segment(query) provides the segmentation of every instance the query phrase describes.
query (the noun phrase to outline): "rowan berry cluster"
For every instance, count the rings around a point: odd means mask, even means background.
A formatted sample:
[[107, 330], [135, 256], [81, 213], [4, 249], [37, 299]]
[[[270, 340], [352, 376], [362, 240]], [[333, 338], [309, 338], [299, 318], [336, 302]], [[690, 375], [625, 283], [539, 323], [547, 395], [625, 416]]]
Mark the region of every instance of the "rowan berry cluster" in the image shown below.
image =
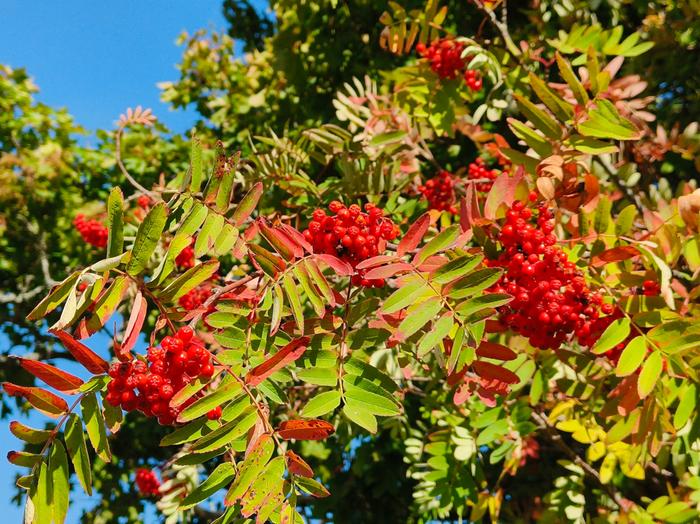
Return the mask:
[[106, 401], [113, 406], [120, 406], [127, 411], [139, 410], [147, 416], [157, 417], [159, 424], [170, 425], [175, 422], [180, 410], [187, 406], [187, 402], [175, 409], [169, 404], [172, 397], [190, 382], [198, 377], [206, 379], [212, 377], [214, 372], [210, 353], [189, 327], [183, 327], [173, 336], [164, 336], [160, 347], [152, 347], [148, 349], [147, 362], [137, 359], [112, 365], [108, 373], [112, 379], [108, 385]]
[[212, 294], [210, 287], [201, 286], [193, 289], [178, 299], [178, 302], [181, 307], [187, 311], [192, 311], [198, 309]]
[[428, 201], [429, 208], [441, 211], [447, 211], [454, 214], [458, 212], [455, 205], [456, 199], [454, 188], [455, 176], [445, 170], [441, 170], [438, 175], [428, 180], [422, 185], [417, 188]]
[[469, 164], [468, 169], [467, 178], [471, 180], [486, 180], [475, 184], [476, 190], [483, 193], [486, 193], [490, 191], [497, 176], [496, 170], [491, 169], [485, 165], [483, 158], [479, 157], [473, 162]]
[[660, 294], [661, 290], [659, 285], [657, 281], [651, 280], [645, 280], [642, 285], [642, 294], [645, 296], [655, 296]]
[[477, 71], [466, 69], [471, 59], [470, 57], [463, 58], [462, 55], [464, 48], [463, 44], [451, 38], [443, 38], [433, 42], [428, 46], [422, 43], [417, 44], [416, 49], [419, 55], [428, 60], [431, 68], [440, 78], [447, 79], [455, 79], [462, 75], [467, 86], [473, 91], [478, 91], [482, 88], [483, 82], [480, 75]]
[[78, 214], [74, 219], [73, 223], [79, 233], [85, 242], [95, 247], [100, 248], [106, 247], [108, 239], [108, 229], [105, 225], [98, 221], [93, 219], [86, 219], [83, 214]]
[[[393, 240], [399, 235], [399, 230], [392, 220], [384, 216], [383, 210], [370, 203], [365, 204], [365, 213], [359, 205], [353, 204], [347, 207], [338, 201], [334, 201], [329, 204], [330, 216], [322, 209], [316, 209], [313, 213], [313, 217], [303, 234], [306, 240], [312, 245], [315, 252], [335, 255], [355, 267], [359, 262], [383, 252], [387, 241]], [[362, 276], [362, 271], [358, 271], [352, 278], [352, 282], [356, 285], [380, 287], [384, 284], [383, 280], [368, 280]]]
[[140, 468], [136, 470], [135, 478], [135, 482], [140, 493], [145, 496], [155, 496], [159, 494], [159, 489], [161, 484], [154, 471], [146, 468]]
[[[601, 312], [610, 312], [610, 305], [603, 305], [602, 296], [587, 287], [584, 277], [561, 249], [556, 246], [556, 238], [553, 233], [552, 213], [543, 203], [534, 210], [520, 201], [515, 201], [506, 214], [506, 222], [500, 232], [498, 239], [504, 248], [498, 259], [489, 261], [489, 265], [504, 268], [505, 272], [499, 282], [491, 288], [492, 292], [509, 294], [514, 298], [510, 303], [500, 308], [501, 322], [511, 329], [527, 337], [532, 346], [543, 349], [555, 349], [574, 333], [580, 340], [591, 333], [594, 321], [599, 318]], [[529, 198], [533, 203], [537, 198], [536, 193], [531, 193]]]
[[175, 263], [178, 268], [185, 269], [189, 269], [193, 267], [195, 263], [195, 254], [194, 249], [192, 244], [183, 249], [175, 258]]
[[145, 195], [141, 195], [137, 200], [137, 204], [140, 208], [145, 209], [149, 208], [151, 206], [152, 202], [151, 198], [149, 196]]

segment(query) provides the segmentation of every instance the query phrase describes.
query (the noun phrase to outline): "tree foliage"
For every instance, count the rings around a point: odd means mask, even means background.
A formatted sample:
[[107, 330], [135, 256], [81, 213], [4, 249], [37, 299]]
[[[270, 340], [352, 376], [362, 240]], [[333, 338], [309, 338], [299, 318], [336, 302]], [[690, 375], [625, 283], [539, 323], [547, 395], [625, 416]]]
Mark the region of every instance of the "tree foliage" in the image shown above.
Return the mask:
[[[166, 522], [403, 522], [454, 521], [691, 522], [698, 519], [698, 281], [700, 273], [697, 72], [687, 75], [690, 59], [676, 57], [659, 66], [659, 56], [697, 52], [697, 2], [553, 2], [394, 3], [279, 0], [271, 18], [242, 1], [224, 2], [231, 34], [186, 34], [180, 80], [163, 85], [163, 98], [177, 108], [195, 104], [202, 118], [191, 138], [169, 137], [148, 110], [129, 109], [93, 150], [78, 145], [71, 117], [32, 101], [33, 86], [22, 70], [0, 70], [2, 211], [2, 325], [13, 344], [32, 348], [7, 361], [4, 394], [50, 418], [44, 429], [12, 421], [9, 429], [25, 445], [7, 458], [26, 472], [18, 478], [27, 522], [64, 522], [68, 504], [81, 491], [99, 496], [84, 522], [139, 521], [144, 504], [153, 503]], [[93, 335], [104, 330], [112, 340], [111, 348], [95, 347]], [[243, 39], [247, 55], [236, 59], [233, 38]], [[80, 364], [65, 371], [65, 358]]]

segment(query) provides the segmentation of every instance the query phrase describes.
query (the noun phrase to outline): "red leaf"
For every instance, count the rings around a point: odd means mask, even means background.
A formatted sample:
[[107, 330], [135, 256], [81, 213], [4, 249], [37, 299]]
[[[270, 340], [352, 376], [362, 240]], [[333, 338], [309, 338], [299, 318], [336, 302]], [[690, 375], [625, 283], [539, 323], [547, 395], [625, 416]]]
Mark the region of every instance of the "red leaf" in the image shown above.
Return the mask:
[[510, 384], [515, 384], [519, 382], [519, 378], [515, 373], [500, 366], [484, 361], [475, 361], [473, 365], [475, 372], [481, 377], [489, 379], [496, 380]]
[[259, 223], [262, 236], [267, 240], [282, 257], [288, 261], [290, 261], [303, 256], [303, 249], [298, 244], [294, 242], [285, 234], [273, 227], [270, 227], [262, 218]]
[[366, 259], [357, 264], [355, 267], [360, 270], [365, 269], [376, 267], [391, 262], [397, 262], [400, 260], [394, 255], [378, 255], [373, 257]]
[[21, 358], [18, 358], [21, 367], [50, 386], [62, 392], [72, 392], [78, 389], [84, 383], [80, 378], [61, 370], [53, 366], [39, 361]]
[[123, 362], [129, 361], [133, 358], [130, 352], [134, 346], [140, 334], [147, 312], [147, 302], [139, 290], [134, 300], [134, 304], [124, 335], [122, 344], [114, 344], [115, 353], [119, 360]]
[[12, 396], [20, 396], [26, 399], [35, 408], [48, 416], [56, 418], [68, 412], [69, 408], [65, 400], [53, 393], [37, 387], [29, 387], [19, 386], [5, 381], [2, 385], [6, 392]]
[[332, 255], [326, 254], [316, 254], [315, 257], [320, 260], [324, 262], [339, 276], [351, 276], [354, 272], [352, 266], [336, 257]]
[[313, 247], [306, 240], [303, 235], [298, 230], [293, 227], [286, 224], [282, 224], [277, 228], [282, 232], [288, 237], [299, 245], [305, 250], [310, 253], [314, 252], [313, 251]]
[[263, 193], [263, 184], [259, 182], [254, 185], [251, 188], [246, 194], [236, 208], [231, 218], [233, 225], [238, 226], [242, 225], [245, 221], [253, 212]]
[[309, 478], [313, 478], [314, 474], [312, 468], [297, 454], [291, 450], [286, 451], [287, 467], [289, 472], [296, 475], [305, 477]]
[[427, 231], [430, 225], [430, 215], [427, 211], [413, 223], [398, 245], [397, 251], [397, 255], [401, 256], [415, 249], [420, 243]]
[[473, 184], [468, 184], [466, 190], [466, 196], [460, 200], [460, 226], [463, 231], [469, 231], [479, 218], [481, 218], [478, 202], [477, 192], [476, 191]]
[[103, 359], [86, 346], [72, 337], [71, 335], [64, 331], [60, 330], [51, 330], [50, 332], [59, 338], [61, 342], [77, 361], [85, 367], [89, 371], [94, 374], [102, 374], [109, 370], [109, 364]]
[[484, 207], [484, 217], [491, 219], [495, 219], [498, 208], [503, 204], [509, 206], [514, 202], [517, 187], [523, 178], [523, 170], [521, 166], [513, 177], [506, 172], [498, 176], [494, 182], [492, 187], [488, 194]]
[[272, 374], [292, 362], [298, 359], [305, 351], [310, 341], [309, 337], [301, 337], [289, 343], [264, 362], [253, 369], [246, 375], [245, 381], [248, 385], [255, 386], [259, 384]]
[[608, 263], [623, 261], [640, 255], [639, 250], [633, 246], [629, 245], [625, 246], [620, 246], [603, 251], [592, 258], [591, 264], [595, 267], [601, 267]]
[[506, 361], [512, 360], [517, 357], [516, 353], [509, 348], [500, 344], [485, 341], [484, 340], [476, 350], [476, 355], [484, 358], [488, 358]]
[[412, 270], [413, 268], [412, 264], [400, 262], [400, 263], [391, 264], [384, 266], [374, 268], [365, 273], [364, 278], [369, 279], [383, 279], [392, 277], [401, 272]]
[[285, 440], [295, 439], [300, 440], [322, 440], [327, 438], [335, 432], [333, 425], [326, 421], [318, 419], [308, 420], [300, 420], [298, 419], [285, 421], [281, 423], [277, 430], [278, 435]]

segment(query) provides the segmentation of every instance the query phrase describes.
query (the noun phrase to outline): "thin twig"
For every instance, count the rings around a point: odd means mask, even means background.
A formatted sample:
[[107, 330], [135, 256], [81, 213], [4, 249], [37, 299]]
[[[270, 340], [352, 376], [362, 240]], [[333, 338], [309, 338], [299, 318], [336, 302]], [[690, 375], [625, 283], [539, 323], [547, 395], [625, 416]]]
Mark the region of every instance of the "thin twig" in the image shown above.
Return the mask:
[[124, 131], [124, 127], [119, 127], [116, 133], [115, 144], [115, 153], [117, 165], [122, 173], [130, 184], [143, 193], [153, 197], [158, 196], [158, 193], [149, 190], [137, 182], [128, 171], [123, 163], [121, 153], [121, 138]]
[[624, 498], [610, 485], [602, 482], [599, 472], [584, 460], [572, 449], [568, 446], [556, 429], [549, 424], [545, 417], [533, 410], [531, 416], [546, 433], [550, 441], [562, 451], [576, 464], [583, 469], [584, 473], [599, 484], [604, 489], [605, 489], [618, 506], [625, 507]]

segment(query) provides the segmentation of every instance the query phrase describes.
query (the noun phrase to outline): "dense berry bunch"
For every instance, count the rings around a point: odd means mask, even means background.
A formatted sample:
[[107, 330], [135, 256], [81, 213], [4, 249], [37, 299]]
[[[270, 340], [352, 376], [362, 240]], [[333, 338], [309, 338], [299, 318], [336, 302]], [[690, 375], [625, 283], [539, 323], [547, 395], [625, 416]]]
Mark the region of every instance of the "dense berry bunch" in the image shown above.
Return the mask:
[[[505, 272], [500, 281], [492, 288], [493, 292], [510, 294], [514, 299], [508, 304], [500, 308], [501, 320], [506, 326], [528, 338], [532, 346], [544, 349], [556, 349], [573, 333], [580, 339], [590, 332], [594, 321], [601, 315], [602, 297], [588, 288], [582, 275], [561, 249], [556, 246], [556, 238], [553, 234], [552, 213], [543, 203], [535, 210], [516, 200], [507, 213], [506, 220], [498, 238], [504, 249], [498, 259], [490, 261], [489, 265], [505, 268]], [[529, 198], [534, 201], [537, 197], [533, 192]]]
[[73, 223], [77, 230], [80, 234], [84, 241], [93, 246], [98, 248], [102, 248], [106, 247], [108, 239], [108, 228], [99, 221], [92, 219], [87, 220], [83, 214], [78, 214], [74, 219]]
[[[356, 204], [346, 207], [337, 200], [329, 204], [330, 216], [323, 209], [316, 209], [313, 213], [313, 217], [303, 234], [307, 241], [312, 245], [315, 252], [335, 255], [347, 262], [354, 267], [360, 262], [384, 251], [386, 242], [394, 239], [398, 236], [399, 230], [392, 220], [383, 216], [383, 211], [371, 203], [365, 204], [365, 212]], [[379, 287], [383, 285], [383, 280], [370, 280], [363, 278], [360, 271], [353, 278], [353, 284]]]
[[418, 54], [428, 60], [431, 68], [440, 78], [447, 79], [456, 79], [461, 75], [469, 88], [473, 91], [478, 91], [482, 88], [483, 82], [478, 72], [466, 69], [470, 61], [469, 57], [463, 59], [462, 54], [464, 47], [462, 43], [450, 38], [443, 38], [435, 41], [428, 46], [420, 42], [416, 47]]
[[170, 399], [180, 390], [195, 378], [209, 378], [213, 376], [214, 370], [211, 360], [211, 355], [189, 327], [183, 327], [173, 336], [164, 336], [160, 347], [152, 347], [148, 349], [147, 363], [142, 360], [136, 359], [129, 362], [117, 363], [110, 368], [109, 374], [112, 379], [108, 385], [107, 402], [114, 406], [120, 406], [127, 411], [139, 410], [147, 416], [157, 417], [160, 424], [169, 425], [174, 423], [180, 410], [188, 404], [186, 403], [176, 409], [169, 406]]
[[140, 468], [136, 471], [135, 480], [137, 487], [140, 493], [145, 496], [154, 496], [159, 494], [159, 489], [161, 484], [154, 471], [144, 468]]
[[438, 175], [426, 181], [424, 185], [420, 185], [418, 189], [428, 201], [430, 209], [435, 209], [441, 211], [448, 211], [451, 213], [457, 213], [457, 209], [455, 205], [456, 198], [454, 188], [454, 175], [442, 169]]
[[486, 193], [490, 191], [497, 176], [497, 172], [494, 170], [487, 167], [482, 157], [478, 157], [474, 162], [469, 164], [467, 176], [469, 180], [486, 180], [475, 184], [476, 191]]

